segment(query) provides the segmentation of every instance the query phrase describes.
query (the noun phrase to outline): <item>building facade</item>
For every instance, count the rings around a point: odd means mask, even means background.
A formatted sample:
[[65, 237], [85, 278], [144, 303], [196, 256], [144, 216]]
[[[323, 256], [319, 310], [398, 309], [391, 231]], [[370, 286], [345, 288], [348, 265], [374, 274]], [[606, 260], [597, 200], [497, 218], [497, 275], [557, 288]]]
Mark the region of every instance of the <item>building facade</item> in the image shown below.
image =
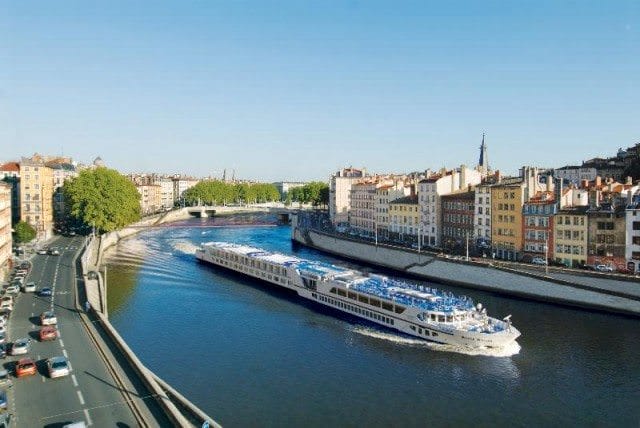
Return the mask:
[[491, 188], [491, 215], [492, 235], [491, 239], [494, 256], [501, 259], [512, 260], [519, 260], [522, 255], [522, 248], [523, 244], [522, 233], [522, 216], [524, 200], [524, 192], [522, 180], [516, 180], [514, 183], [506, 179], [501, 183], [496, 185]]
[[627, 269], [631, 272], [635, 273], [640, 272], [640, 198], [636, 195], [626, 207], [625, 218], [626, 233], [625, 258], [627, 262]]
[[471, 190], [472, 191], [462, 192], [442, 196], [442, 236], [441, 240], [443, 248], [448, 251], [460, 254], [466, 251], [469, 245], [473, 250], [474, 242], [474, 214], [475, 191]]
[[155, 213], [162, 209], [161, 186], [156, 184], [144, 184], [140, 185], [136, 185], [136, 187], [141, 196], [140, 201], [142, 215], [147, 215]]
[[533, 257], [544, 258], [547, 262], [554, 257], [554, 215], [556, 214], [558, 205], [553, 192], [545, 191], [537, 194], [523, 204], [523, 261], [530, 262]]
[[611, 267], [615, 270], [626, 270], [626, 257], [625, 259], [627, 230], [625, 206], [611, 202], [603, 202], [596, 206], [590, 206], [587, 211], [588, 219], [588, 252], [587, 263], [590, 265], [606, 265]]
[[43, 158], [38, 155], [28, 158], [22, 158], [20, 165], [20, 194], [21, 200], [20, 204], [21, 220], [27, 222], [36, 230], [38, 239], [49, 239], [53, 234], [53, 172], [50, 168], [46, 167]]
[[329, 213], [332, 224], [349, 223], [349, 215], [351, 207], [351, 186], [356, 183], [360, 182], [366, 175], [366, 169], [344, 168], [331, 176], [329, 186]]
[[11, 204], [12, 200], [12, 189], [11, 185], [1, 182], [0, 183], [0, 281], [7, 277], [8, 274], [11, 267], [12, 247], [12, 208]]
[[0, 179], [11, 187], [11, 207], [12, 211], [11, 218], [14, 225], [20, 221], [20, 164], [17, 162], [8, 162], [0, 166]]
[[490, 248], [491, 242], [491, 188], [492, 184], [480, 184], [475, 187], [475, 199], [474, 203], [475, 207], [474, 220], [474, 225], [475, 231], [474, 235], [476, 245], [480, 248]]
[[409, 185], [405, 185], [404, 181], [400, 180], [396, 180], [394, 184], [382, 185], [376, 189], [376, 196], [375, 209], [377, 233], [379, 239], [389, 239], [390, 211], [390, 203], [395, 200], [411, 194], [411, 189]]
[[420, 215], [417, 195], [411, 195], [399, 198], [390, 202], [389, 207], [389, 233], [390, 239], [406, 242], [408, 241], [417, 242], [419, 234], [420, 222]]
[[588, 245], [588, 234], [589, 232], [587, 211], [589, 206], [579, 206], [575, 207], [566, 207], [558, 211], [554, 218], [554, 252], [553, 256], [555, 261], [569, 267], [577, 268], [583, 266], [587, 263]]
[[376, 229], [376, 223], [377, 219], [376, 210], [376, 199], [377, 189], [384, 184], [374, 181], [365, 181], [367, 182], [354, 183], [351, 187], [351, 198], [350, 196], [351, 205], [349, 213], [349, 223], [352, 229], [355, 229], [361, 233], [370, 236], [374, 236]]

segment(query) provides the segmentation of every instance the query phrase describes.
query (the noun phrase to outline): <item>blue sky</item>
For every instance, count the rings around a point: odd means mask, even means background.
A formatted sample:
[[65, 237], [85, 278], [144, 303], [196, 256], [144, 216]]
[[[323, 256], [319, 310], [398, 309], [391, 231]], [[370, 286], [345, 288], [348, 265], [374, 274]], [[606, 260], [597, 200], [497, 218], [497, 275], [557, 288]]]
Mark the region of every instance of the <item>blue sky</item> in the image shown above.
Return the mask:
[[479, 1], [475, 2], [381, 1], [113, 1], [0, 1], [0, 160], [35, 153], [66, 154], [85, 162], [100, 154], [108, 165], [124, 172], [149, 171], [220, 175], [225, 168], [240, 177], [267, 180], [325, 179], [341, 166], [364, 166], [375, 172], [403, 172], [476, 163], [481, 134], [486, 131], [491, 166], [512, 174], [521, 165], [560, 166], [616, 151], [640, 141], [640, 1]]

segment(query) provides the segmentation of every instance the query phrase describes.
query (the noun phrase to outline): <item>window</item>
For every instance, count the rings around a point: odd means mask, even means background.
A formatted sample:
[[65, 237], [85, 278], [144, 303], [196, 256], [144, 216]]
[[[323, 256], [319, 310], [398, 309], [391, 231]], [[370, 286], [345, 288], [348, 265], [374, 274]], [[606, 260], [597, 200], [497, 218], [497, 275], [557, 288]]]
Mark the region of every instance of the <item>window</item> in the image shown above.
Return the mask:
[[633, 230], [640, 230], [640, 221], [634, 221], [633, 224]]

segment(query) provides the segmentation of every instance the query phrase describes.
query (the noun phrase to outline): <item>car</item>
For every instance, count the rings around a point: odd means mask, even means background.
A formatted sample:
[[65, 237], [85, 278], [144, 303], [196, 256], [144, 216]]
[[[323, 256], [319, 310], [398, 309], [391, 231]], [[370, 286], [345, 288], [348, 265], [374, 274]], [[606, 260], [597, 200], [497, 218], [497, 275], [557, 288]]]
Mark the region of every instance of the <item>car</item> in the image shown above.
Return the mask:
[[42, 297], [48, 297], [52, 296], [52, 289], [48, 287], [44, 287], [38, 291], [38, 295]]
[[10, 301], [12, 304], [14, 300], [14, 297], [11, 295], [5, 294], [0, 299], [0, 303], [4, 301]]
[[26, 354], [29, 352], [30, 346], [30, 339], [26, 338], [16, 339], [12, 344], [11, 349], [11, 355], [21, 355]]
[[3, 309], [13, 310], [13, 302], [9, 300], [4, 300], [0, 302], [0, 308]]
[[46, 341], [55, 340], [57, 337], [57, 331], [55, 327], [51, 326], [44, 326], [40, 329], [39, 334], [39, 340], [42, 341]]
[[5, 327], [7, 322], [7, 319], [3, 317], [0, 317], [0, 326]]
[[26, 262], [22, 262], [19, 266], [20, 269], [30, 269], [31, 266], [30, 263], [25, 261]]
[[35, 282], [28, 282], [24, 284], [23, 289], [24, 292], [35, 292], [36, 290], [36, 286]]
[[0, 408], [2, 411], [6, 411], [8, 407], [8, 403], [7, 392], [5, 389], [0, 389]]
[[16, 365], [15, 372], [16, 377], [22, 377], [31, 375], [35, 375], [37, 372], [37, 368], [35, 363], [32, 359], [28, 358], [23, 358], [18, 361]]
[[9, 374], [8, 370], [7, 370], [3, 368], [1, 369], [0, 370], [0, 387], [8, 387], [12, 386], [12, 381]]
[[56, 378], [65, 376], [69, 375], [70, 371], [69, 366], [67, 360], [64, 356], [58, 356], [47, 359], [47, 364], [49, 376], [51, 378]]
[[39, 255], [46, 255], [48, 254], [48, 250], [44, 248], [42, 248], [37, 251], [38, 256]]
[[59, 250], [55, 248], [51, 248], [46, 252], [50, 255], [59, 256], [60, 254]]
[[49, 325], [53, 325], [57, 324], [57, 319], [53, 311], [46, 311], [41, 314], [40, 318], [41, 324], [42, 326]]
[[6, 335], [7, 334], [3, 333], [1, 334], [0, 335], [0, 344], [5, 344], [6, 342]]
[[600, 272], [613, 272], [613, 268], [611, 266], [603, 264], [600, 264], [595, 266], [595, 270], [599, 271]]
[[547, 261], [543, 258], [539, 257], [534, 257], [531, 262], [532, 264], [541, 265], [547, 265]]
[[5, 289], [5, 293], [10, 294], [15, 294], [19, 293], [20, 290], [18, 286], [14, 284], [11, 285], [10, 285]]

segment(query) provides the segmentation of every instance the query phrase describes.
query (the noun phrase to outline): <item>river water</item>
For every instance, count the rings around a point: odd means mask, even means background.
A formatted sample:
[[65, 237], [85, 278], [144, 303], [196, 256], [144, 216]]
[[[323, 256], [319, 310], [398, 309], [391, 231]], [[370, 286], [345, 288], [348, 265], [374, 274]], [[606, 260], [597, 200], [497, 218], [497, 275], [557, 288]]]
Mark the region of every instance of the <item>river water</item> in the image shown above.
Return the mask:
[[482, 353], [476, 356], [461, 350], [407, 338], [344, 317], [268, 285], [197, 263], [194, 257], [195, 248], [203, 242], [220, 240], [244, 243], [299, 256], [358, 266], [306, 248], [292, 247], [289, 226], [275, 226], [275, 219], [263, 214], [187, 221], [149, 230], [119, 243], [107, 253], [109, 314], [112, 323], [145, 364], [225, 427], [312, 427], [345, 426], [352, 427], [501, 426], [640, 426], [640, 320], [502, 297], [487, 292], [443, 287], [459, 295], [465, 294], [486, 306], [489, 314], [500, 318], [512, 313], [514, 325], [522, 332], [517, 345], [499, 355]]

